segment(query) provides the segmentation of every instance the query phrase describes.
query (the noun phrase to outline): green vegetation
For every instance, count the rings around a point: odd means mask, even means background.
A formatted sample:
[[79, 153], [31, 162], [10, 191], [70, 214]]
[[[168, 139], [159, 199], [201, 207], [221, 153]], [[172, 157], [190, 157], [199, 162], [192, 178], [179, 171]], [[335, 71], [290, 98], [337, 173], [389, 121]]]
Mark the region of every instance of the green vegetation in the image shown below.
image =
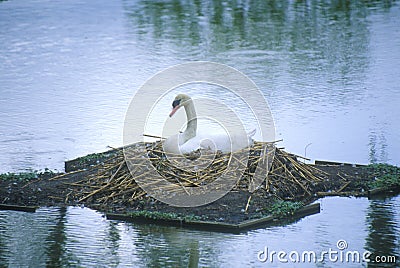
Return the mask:
[[10, 173], [12, 172], [0, 174], [0, 180], [7, 180], [20, 181], [24, 181], [24, 182], [36, 179], [43, 176], [53, 176], [55, 173], [51, 170], [47, 168], [46, 167], [43, 171], [39, 171], [37, 170], [33, 171], [14, 173]]
[[177, 220], [192, 221], [199, 220], [203, 219], [200, 216], [190, 215], [181, 216], [175, 213], [162, 212], [154, 211], [135, 211], [133, 212], [127, 213], [128, 216], [133, 217], [140, 217], [148, 219], [161, 220]]
[[85, 156], [79, 158], [79, 163], [82, 164], [89, 162], [90, 162], [94, 161], [99, 160], [104, 157], [104, 153], [91, 153], [93, 154], [89, 154]]
[[387, 188], [387, 189], [400, 187], [400, 168], [398, 167], [386, 164], [371, 164], [367, 166], [367, 168], [370, 173], [375, 179], [368, 184], [368, 185], [371, 189], [380, 188]]
[[21, 173], [6, 173], [0, 174], [0, 179], [3, 180], [10, 180], [27, 181], [39, 178], [38, 177], [37, 173], [33, 172], [25, 172]]
[[86, 155], [87, 156], [80, 157], [77, 159], [79, 164], [81, 165], [86, 164], [92, 164], [97, 162], [98, 161], [102, 161], [105, 159], [115, 156], [117, 153], [118, 152], [113, 152], [107, 151], [109, 152], [94, 153]]
[[271, 207], [267, 209], [268, 214], [269, 213], [276, 218], [282, 218], [294, 215], [295, 212], [304, 206], [303, 203], [299, 202], [277, 200]]

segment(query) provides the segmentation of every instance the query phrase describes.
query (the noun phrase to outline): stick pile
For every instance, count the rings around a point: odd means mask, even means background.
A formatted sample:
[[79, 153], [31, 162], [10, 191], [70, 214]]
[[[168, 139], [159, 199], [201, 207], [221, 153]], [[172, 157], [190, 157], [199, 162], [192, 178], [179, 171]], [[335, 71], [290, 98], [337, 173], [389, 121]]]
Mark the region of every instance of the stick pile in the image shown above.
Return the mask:
[[[203, 151], [197, 151], [185, 156], [167, 155], [162, 151], [162, 141], [153, 143], [135, 143], [125, 150], [125, 156], [122, 149], [117, 149], [115, 156], [93, 167], [93, 172], [85, 180], [71, 184], [79, 189], [73, 192], [69, 198], [73, 198], [79, 202], [91, 201], [98, 204], [111, 204], [128, 205], [147, 197], [146, 192], [136, 183], [140, 179], [145, 179], [149, 184], [153, 183], [153, 177], [155, 171], [170, 183], [165, 191], [172, 192], [180, 187], [199, 187], [213, 182], [226, 173], [229, 165], [236, 161], [238, 165], [237, 170], [242, 176], [236, 179], [237, 183], [232, 190], [238, 191], [243, 190], [247, 191], [254, 182], [255, 173], [270, 170], [268, 174], [262, 178], [262, 183], [253, 194], [274, 195], [282, 199], [295, 199], [301, 197], [313, 195], [315, 186], [326, 178], [327, 174], [312, 166], [299, 161], [297, 156], [276, 148], [274, 143], [255, 142], [253, 146], [234, 154], [211, 153]], [[273, 161], [269, 162], [274, 154]]]

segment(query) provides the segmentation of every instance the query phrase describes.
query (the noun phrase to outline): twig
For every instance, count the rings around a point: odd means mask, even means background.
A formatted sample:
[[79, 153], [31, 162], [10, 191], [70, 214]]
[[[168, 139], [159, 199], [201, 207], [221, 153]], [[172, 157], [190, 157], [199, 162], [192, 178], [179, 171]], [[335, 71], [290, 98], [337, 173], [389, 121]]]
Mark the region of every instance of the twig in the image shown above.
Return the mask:
[[122, 161], [119, 166], [115, 173], [112, 175], [108, 181], [109, 182], [111, 182], [115, 177], [121, 169], [125, 164], [125, 161]]
[[247, 203], [245, 209], [245, 210], [246, 215], [250, 204], [250, 203], [252, 196], [253, 195], [250, 195], [247, 201]]
[[60, 175], [58, 175], [49, 179], [49, 181], [59, 179], [68, 175], [69, 175], [85, 171], [86, 170], [79, 169], [81, 170], [71, 171], [73, 172], [64, 173]]
[[159, 136], [148, 134], [143, 134], [143, 136], [148, 137], [162, 139], [166, 139], [166, 138]]
[[338, 193], [345, 189], [351, 182], [349, 181], [345, 183], [340, 189], [336, 191]]

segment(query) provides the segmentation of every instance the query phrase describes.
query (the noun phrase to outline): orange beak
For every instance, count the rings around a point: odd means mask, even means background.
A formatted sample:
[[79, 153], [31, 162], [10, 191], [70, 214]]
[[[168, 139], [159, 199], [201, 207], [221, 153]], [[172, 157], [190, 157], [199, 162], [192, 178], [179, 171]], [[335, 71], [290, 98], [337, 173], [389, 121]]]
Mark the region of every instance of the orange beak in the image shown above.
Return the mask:
[[169, 115], [169, 117], [172, 117], [181, 106], [179, 105], [177, 105], [177, 106], [173, 108]]

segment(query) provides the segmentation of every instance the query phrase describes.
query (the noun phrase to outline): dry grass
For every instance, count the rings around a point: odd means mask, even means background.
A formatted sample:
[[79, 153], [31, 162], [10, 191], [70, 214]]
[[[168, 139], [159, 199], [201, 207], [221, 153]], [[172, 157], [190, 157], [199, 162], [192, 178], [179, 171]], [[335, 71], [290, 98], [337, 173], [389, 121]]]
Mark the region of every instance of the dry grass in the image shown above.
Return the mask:
[[[215, 154], [203, 151], [197, 151], [185, 156], [173, 155], [166, 156], [163, 151], [161, 142], [153, 143], [137, 143], [124, 149], [117, 149], [117, 155], [92, 168], [97, 172], [80, 181], [73, 184], [78, 189], [66, 198], [73, 198], [81, 202], [94, 198], [97, 204], [129, 204], [147, 197], [146, 192], [138, 185], [137, 181], [145, 182], [146, 186], [157, 185], [157, 180], [161, 177], [169, 183], [160, 190], [170, 193], [189, 187], [199, 187], [210, 184], [216, 181], [222, 176], [226, 179], [233, 179], [236, 183], [232, 190], [255, 190], [254, 195], [258, 192], [266, 192], [281, 198], [288, 199], [307, 196], [313, 194], [312, 188], [326, 178], [327, 174], [312, 166], [299, 161], [297, 156], [276, 148], [274, 143], [256, 142], [252, 147], [233, 153], [223, 154], [219, 152]], [[265, 176], [267, 170], [269, 170], [268, 176]]]

